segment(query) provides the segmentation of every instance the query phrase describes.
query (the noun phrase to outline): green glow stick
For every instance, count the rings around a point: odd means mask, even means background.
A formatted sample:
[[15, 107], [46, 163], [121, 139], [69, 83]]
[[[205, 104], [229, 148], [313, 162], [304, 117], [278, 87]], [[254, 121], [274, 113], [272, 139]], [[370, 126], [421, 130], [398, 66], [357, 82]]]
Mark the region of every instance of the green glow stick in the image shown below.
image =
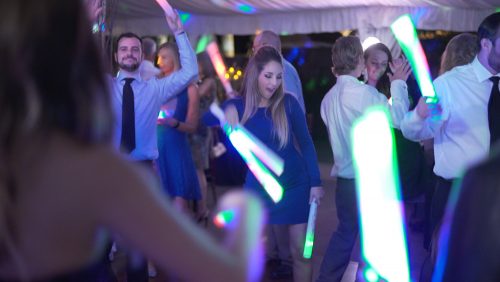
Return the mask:
[[315, 225], [317, 210], [317, 203], [315, 200], [310, 204], [310, 208], [308, 220], [306, 235], [304, 246], [303, 257], [307, 259], [311, 259], [312, 253], [314, 242], [314, 235]]
[[391, 282], [401, 282], [410, 281], [409, 274], [408, 259], [403, 219], [403, 208], [400, 198], [398, 171], [396, 159], [394, 138], [390, 123], [388, 110], [381, 106], [375, 106], [368, 109], [362, 117], [355, 121], [351, 134], [351, 139], [353, 143], [353, 162], [356, 174], [356, 183], [359, 208], [362, 249], [363, 256], [369, 266], [382, 278]]
[[438, 99], [431, 80], [429, 68], [426, 57], [417, 35], [415, 27], [409, 15], [410, 14], [405, 14], [392, 23], [390, 27], [396, 38], [402, 50], [408, 59], [415, 74], [415, 77], [421, 90], [422, 95], [426, 98], [426, 103], [437, 103]]
[[[241, 141], [245, 143], [249, 150], [261, 161], [277, 175], [279, 176], [283, 173], [284, 169], [284, 163], [283, 159], [272, 150], [270, 149], [255, 136], [244, 127], [242, 125], [238, 125], [234, 128], [227, 128], [233, 131], [241, 132], [240, 137]], [[225, 120], [224, 114], [222, 110], [215, 102], [210, 107], [211, 112], [220, 120]], [[232, 132], [225, 132], [228, 136]]]
[[[255, 152], [250, 150], [255, 146], [251, 143], [256, 137], [246, 135], [248, 131], [241, 130], [242, 126], [238, 125], [234, 130], [227, 123], [223, 128], [229, 139], [234, 147], [242, 157], [250, 170], [275, 203], [279, 202], [282, 198], [283, 194], [283, 188], [271, 173], [264, 165], [261, 161], [261, 157], [269, 157], [268, 155], [260, 156], [256, 156], [260, 158], [258, 160], [254, 154]], [[224, 114], [218, 105], [214, 103], [210, 107], [211, 112], [221, 121], [224, 122], [225, 118]], [[276, 157], [280, 159], [279, 156]]]
[[212, 36], [210, 35], [202, 35], [197, 44], [196, 51], [197, 54], [202, 52], [205, 51], [208, 45], [212, 40]]

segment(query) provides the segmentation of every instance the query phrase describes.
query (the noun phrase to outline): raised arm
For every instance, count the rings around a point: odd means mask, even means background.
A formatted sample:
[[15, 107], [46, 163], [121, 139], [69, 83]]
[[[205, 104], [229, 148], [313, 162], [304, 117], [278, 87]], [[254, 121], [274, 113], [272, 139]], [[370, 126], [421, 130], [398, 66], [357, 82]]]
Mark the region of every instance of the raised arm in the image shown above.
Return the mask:
[[177, 71], [166, 77], [157, 80], [159, 91], [160, 102], [163, 104], [175, 95], [180, 93], [185, 88], [189, 85], [189, 83], [196, 80], [198, 73], [198, 69], [196, 55], [192, 47], [184, 30], [178, 13], [170, 6], [166, 0], [155, 0], [162, 8], [165, 14], [168, 25], [174, 34], [179, 48], [180, 62], [181, 68]]
[[[197, 226], [188, 218], [174, 209], [157, 187], [147, 181], [147, 177], [139, 175], [131, 169], [111, 169], [106, 176], [108, 181], [93, 200], [93, 207], [92, 211], [98, 214], [97, 218], [103, 218], [100, 224], [108, 228], [114, 233], [119, 235], [126, 244], [142, 253], [165, 271], [171, 272], [188, 281], [258, 281], [262, 270], [262, 253], [261, 236], [263, 225], [263, 211], [261, 203], [256, 197], [240, 192], [224, 197], [220, 202], [220, 209], [234, 211], [235, 221], [227, 230], [227, 236], [224, 245], [217, 243], [202, 229]], [[112, 179], [110, 184], [110, 175]]]

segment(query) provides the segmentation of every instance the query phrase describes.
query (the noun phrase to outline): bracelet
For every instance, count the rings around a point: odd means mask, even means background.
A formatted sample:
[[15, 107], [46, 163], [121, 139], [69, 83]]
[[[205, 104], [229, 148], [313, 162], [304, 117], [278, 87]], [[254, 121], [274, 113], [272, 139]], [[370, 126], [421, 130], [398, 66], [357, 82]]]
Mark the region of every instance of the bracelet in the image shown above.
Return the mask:
[[177, 120], [177, 123], [172, 127], [175, 129], [177, 129], [180, 125], [180, 121]]

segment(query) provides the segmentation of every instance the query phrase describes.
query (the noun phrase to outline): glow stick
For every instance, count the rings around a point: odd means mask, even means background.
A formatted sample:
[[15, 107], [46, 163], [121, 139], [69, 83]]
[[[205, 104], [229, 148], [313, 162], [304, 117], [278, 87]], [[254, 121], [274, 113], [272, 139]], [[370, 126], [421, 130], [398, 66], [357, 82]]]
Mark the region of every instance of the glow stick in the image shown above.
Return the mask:
[[174, 18], [176, 17], [176, 13], [175, 13], [173, 8], [172, 7], [168, 2], [169, 1], [163, 0], [156, 0], [156, 2], [160, 5], [167, 16]]
[[212, 42], [207, 45], [207, 46], [206, 50], [216, 71], [219, 78], [224, 87], [225, 90], [227, 94], [232, 93], [233, 91], [230, 81], [225, 77], [226, 69], [226, 67], [223, 60], [218, 47], [216, 43]]
[[222, 228], [232, 223], [232, 222], [235, 218], [235, 211], [233, 210], [226, 210], [219, 212], [214, 218], [213, 220], [215, 225], [220, 228]]
[[202, 35], [197, 44], [196, 51], [197, 54], [202, 52], [206, 50], [207, 46], [212, 39], [212, 36], [210, 35]]
[[403, 208], [400, 198], [399, 183], [394, 140], [389, 120], [389, 115], [386, 109], [380, 106], [376, 106], [368, 109], [362, 117], [355, 121], [351, 134], [351, 140], [353, 140], [353, 162], [356, 174], [356, 185], [360, 219], [363, 256], [367, 263], [379, 276], [388, 281], [401, 282], [410, 281], [406, 243], [403, 221]]
[[438, 98], [436, 94], [431, 80], [429, 68], [425, 54], [416, 33], [415, 27], [409, 15], [405, 14], [392, 23], [390, 27], [403, 51], [409, 61], [411, 66], [414, 71], [416, 79], [421, 90], [422, 95], [426, 98], [427, 103], [438, 103]]
[[[242, 157], [250, 170], [272, 199], [276, 203], [280, 201], [283, 195], [283, 188], [267, 168], [262, 163], [259, 159], [256, 158], [250, 149], [251, 145], [247, 142], [257, 137], [253, 137], [245, 136], [244, 131], [231, 129], [229, 125], [224, 125], [224, 130], [228, 137], [234, 147]], [[219, 106], [218, 107], [214, 102], [210, 107], [211, 112], [223, 123], [226, 121], [223, 113]]]
[[239, 132], [234, 132], [229, 135], [229, 138], [232, 144], [242, 157], [246, 163], [249, 169], [254, 175], [264, 189], [275, 203], [279, 202], [282, 198], [283, 194], [283, 188], [270, 172], [250, 151], [240, 137]]
[[310, 259], [312, 255], [313, 246], [314, 242], [314, 235], [315, 225], [317, 210], [317, 203], [315, 200], [310, 204], [310, 208], [307, 227], [305, 242], [304, 246], [303, 257], [307, 259]]
[[[246, 145], [251, 152], [277, 175], [279, 176], [283, 173], [284, 169], [284, 163], [283, 159], [270, 149], [255, 136], [245, 128], [241, 125], [235, 125], [237, 126], [233, 129], [226, 127], [225, 130], [230, 130], [236, 132], [241, 132], [241, 137], [239, 137]], [[224, 113], [220, 107], [216, 103], [212, 103], [210, 107], [211, 112], [221, 121], [224, 122], [225, 118]], [[229, 135], [231, 133], [225, 132]]]

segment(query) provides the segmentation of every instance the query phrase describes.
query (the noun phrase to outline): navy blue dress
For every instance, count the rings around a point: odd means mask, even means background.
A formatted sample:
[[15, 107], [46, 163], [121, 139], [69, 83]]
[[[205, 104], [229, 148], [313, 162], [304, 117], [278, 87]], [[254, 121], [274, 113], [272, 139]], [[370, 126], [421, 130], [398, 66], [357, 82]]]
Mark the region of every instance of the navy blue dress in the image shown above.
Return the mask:
[[[275, 176], [285, 191], [280, 202], [274, 203], [270, 197], [252, 173], [248, 171], [245, 182], [244, 187], [257, 193], [264, 202], [269, 211], [269, 224], [298, 224], [307, 222], [309, 210], [309, 203], [310, 187], [315, 186], [320, 186], [321, 182], [316, 153], [313, 143], [308, 131], [304, 114], [297, 101], [293, 96], [286, 94], [284, 100], [289, 129], [289, 142], [283, 148], [279, 148], [279, 138], [272, 133], [273, 124], [270, 112], [265, 108], [260, 108], [243, 126], [280, 156], [284, 161], [284, 171], [280, 177]], [[244, 110], [244, 101], [240, 98], [225, 101], [223, 108], [232, 103], [236, 108], [241, 120]], [[209, 114], [204, 117], [205, 122], [212, 125], [219, 124], [213, 115]], [[298, 144], [298, 150], [294, 144]]]
[[[157, 162], [158, 166], [158, 170], [164, 190], [172, 197], [180, 197], [187, 200], [200, 200], [201, 196], [199, 184], [186, 133], [180, 131], [167, 125], [158, 125], [157, 130], [159, 156]], [[162, 107], [162, 111], [172, 116], [180, 122], [186, 121], [189, 99], [188, 101], [187, 87], [183, 92]]]

